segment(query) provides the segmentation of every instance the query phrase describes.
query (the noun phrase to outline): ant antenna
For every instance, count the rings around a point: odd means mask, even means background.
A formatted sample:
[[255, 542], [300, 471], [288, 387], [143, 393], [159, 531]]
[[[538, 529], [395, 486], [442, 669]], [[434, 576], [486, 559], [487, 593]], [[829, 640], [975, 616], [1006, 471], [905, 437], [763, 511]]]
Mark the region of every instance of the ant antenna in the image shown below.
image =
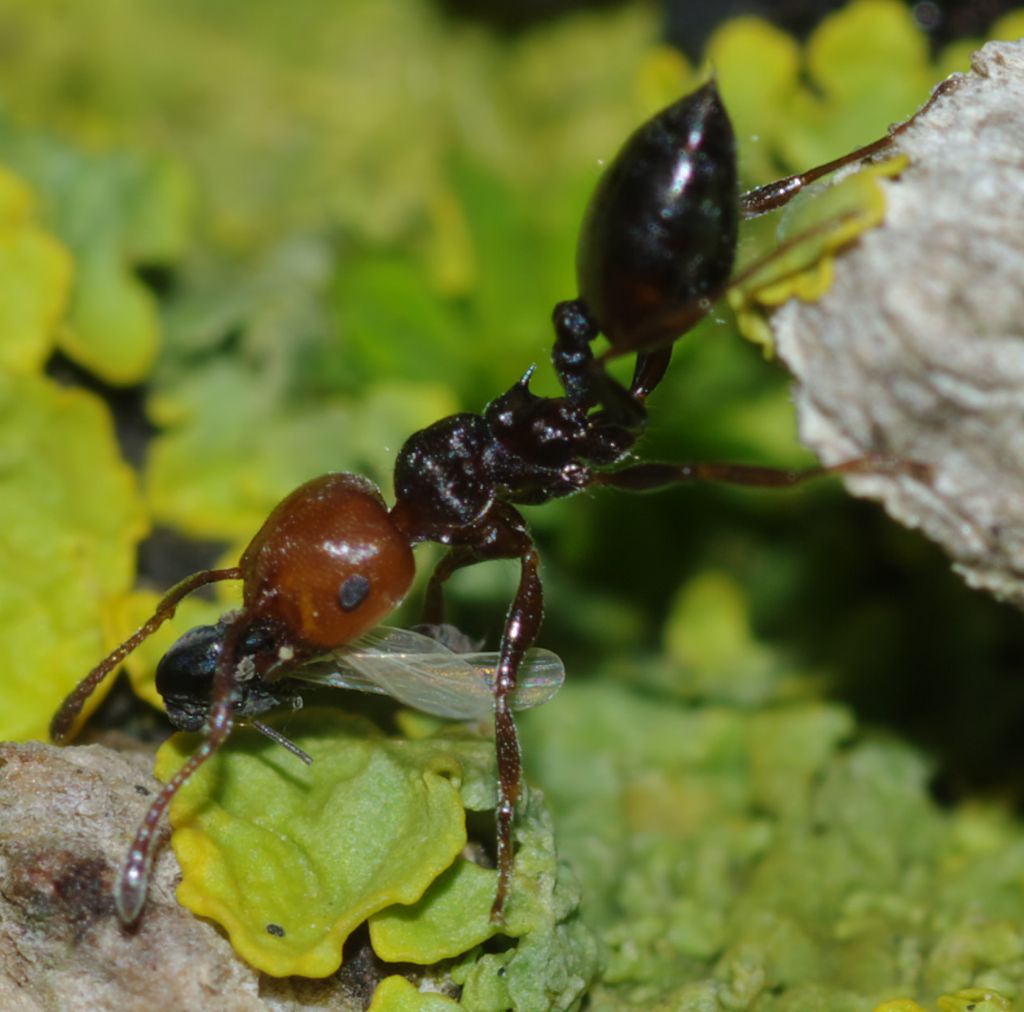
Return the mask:
[[191, 575], [177, 584], [162, 598], [150, 619], [87, 674], [65, 699], [50, 724], [50, 737], [56, 743], [62, 743], [68, 738], [73, 724], [83, 705], [103, 680], [129, 655], [167, 620], [173, 616], [180, 601], [194, 590], [211, 583], [231, 579], [242, 579], [240, 567], [208, 570]]
[[291, 740], [273, 728], [258, 720], [247, 718], [245, 723], [275, 743], [283, 747], [309, 767], [313, 761], [312, 757]]

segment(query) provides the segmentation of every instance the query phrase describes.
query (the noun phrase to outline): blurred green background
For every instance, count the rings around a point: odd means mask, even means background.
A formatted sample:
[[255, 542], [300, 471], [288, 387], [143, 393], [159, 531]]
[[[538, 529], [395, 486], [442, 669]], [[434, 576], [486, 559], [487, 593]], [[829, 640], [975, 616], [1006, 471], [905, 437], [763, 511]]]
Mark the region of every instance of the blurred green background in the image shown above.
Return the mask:
[[[38, 284], [59, 303], [28, 357], [11, 368], [84, 386], [110, 406], [124, 452], [141, 472], [142, 506], [156, 532], [142, 544], [140, 581], [158, 589], [246, 540], [279, 497], [308, 476], [327, 470], [356, 469], [387, 485], [393, 455], [408, 433], [454, 409], [478, 410], [533, 362], [541, 363], [540, 389], [551, 393], [549, 315], [554, 302], [573, 295], [573, 234], [599, 166], [638, 120], [699, 78], [701, 64], [664, 47], [666, 36], [716, 65], [742, 141], [745, 183], [754, 184], [865, 142], [913, 110], [935, 80], [964, 61], [973, 39], [949, 36], [993, 29], [996, 5], [865, 4], [825, 23], [808, 55], [767, 21], [741, 20], [717, 25], [709, 5], [416, 3], [239, 3], [6, 3], [0, 9], [5, 71], [0, 104], [0, 160], [32, 189], [39, 223], [75, 258], [71, 287], [40, 266]], [[689, 488], [656, 496], [590, 495], [530, 512], [544, 555], [549, 602], [544, 638], [581, 678], [607, 656], [656, 651], [675, 594], [695, 573], [722, 568], [744, 587], [756, 633], [828, 679], [829, 691], [934, 749], [947, 779], [1002, 783], [1012, 774], [1024, 709], [1018, 617], [962, 587], [938, 552], [828, 482], [792, 494]], [[795, 442], [784, 372], [739, 339], [722, 311], [679, 343], [670, 376], [653, 400], [643, 456], [667, 459], [720, 459], [789, 465], [807, 460]], [[453, 617], [472, 632], [495, 641], [514, 576], [493, 565], [453, 581]], [[113, 623], [97, 576], [77, 622], [69, 615], [38, 617], [30, 638], [74, 626], [85, 641], [54, 678], [66, 687], [96, 646], [97, 612]], [[772, 5], [784, 25], [807, 33], [831, 4]], [[7, 345], [25, 349], [24, 331], [9, 330]], [[25, 563], [36, 585], [38, 545]], [[7, 667], [24, 666], [21, 640]]]
[[[553, 303], [573, 296], [574, 232], [600, 165], [640, 120], [715, 69], [738, 130], [744, 185], [753, 185], [864, 144], [910, 113], [985, 35], [1020, 34], [1020, 20], [1005, 3], [671, 4], [368, 0], [265, 0], [92, 0], [0, 1], [0, 366], [1, 656], [5, 670], [4, 737], [41, 737], [55, 703], [151, 602], [135, 591], [159, 589], [241, 547], [277, 500], [305, 478], [327, 470], [357, 470], [387, 487], [394, 455], [407, 434], [454, 410], [479, 410], [536, 361], [541, 392], [556, 391], [548, 361]], [[984, 796], [1018, 802], [1024, 764], [1024, 633], [1019, 614], [964, 588], [938, 550], [827, 481], [787, 494], [691, 487], [655, 496], [592, 494], [526, 511], [543, 553], [547, 611], [540, 642], [563, 656], [571, 681], [625, 684], [637, 699], [758, 704], [792, 683], [797, 694], [848, 703], [859, 724], [919, 745], [930, 762], [929, 789], [942, 804]], [[784, 370], [740, 337], [723, 308], [679, 342], [668, 378], [650, 402], [651, 428], [639, 451], [644, 458], [742, 461], [787, 466], [810, 462], [796, 441]], [[515, 567], [490, 564], [452, 580], [451, 619], [494, 646], [514, 583]], [[398, 621], [416, 621], [416, 594]]]

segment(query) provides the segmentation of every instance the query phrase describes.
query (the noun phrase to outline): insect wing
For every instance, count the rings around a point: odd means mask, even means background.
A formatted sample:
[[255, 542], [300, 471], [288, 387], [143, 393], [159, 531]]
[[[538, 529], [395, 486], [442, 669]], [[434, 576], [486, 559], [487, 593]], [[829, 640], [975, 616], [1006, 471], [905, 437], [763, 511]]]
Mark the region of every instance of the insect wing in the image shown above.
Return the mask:
[[[412, 631], [381, 626], [354, 642], [291, 673], [291, 677], [347, 689], [385, 694], [419, 710], [450, 719], [477, 719], [494, 711], [493, 689], [499, 655], [495, 653], [457, 654], [437, 641]], [[549, 651], [537, 649], [527, 652], [520, 669], [517, 688], [512, 699], [513, 709], [525, 709], [542, 704], [554, 696], [564, 681], [564, 668], [559, 658]]]

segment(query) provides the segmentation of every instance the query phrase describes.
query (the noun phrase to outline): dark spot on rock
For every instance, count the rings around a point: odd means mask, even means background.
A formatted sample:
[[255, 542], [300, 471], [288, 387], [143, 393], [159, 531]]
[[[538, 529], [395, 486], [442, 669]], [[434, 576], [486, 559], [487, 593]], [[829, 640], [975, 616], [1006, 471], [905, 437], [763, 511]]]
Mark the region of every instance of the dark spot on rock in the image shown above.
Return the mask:
[[24, 911], [27, 920], [55, 936], [66, 936], [78, 942], [98, 920], [114, 916], [115, 910], [112, 893], [112, 869], [101, 855], [90, 856], [65, 850], [26, 849], [9, 850], [6, 890], [7, 898]]
[[134, 785], [135, 792], [142, 796], [150, 796], [151, 792], [148, 788], [143, 785], [138, 785]]
[[368, 927], [363, 923], [349, 938], [344, 945], [342, 965], [336, 976], [342, 991], [353, 1003], [367, 1007], [377, 986], [383, 978], [391, 973], [401, 972], [396, 966], [385, 966], [370, 946]]

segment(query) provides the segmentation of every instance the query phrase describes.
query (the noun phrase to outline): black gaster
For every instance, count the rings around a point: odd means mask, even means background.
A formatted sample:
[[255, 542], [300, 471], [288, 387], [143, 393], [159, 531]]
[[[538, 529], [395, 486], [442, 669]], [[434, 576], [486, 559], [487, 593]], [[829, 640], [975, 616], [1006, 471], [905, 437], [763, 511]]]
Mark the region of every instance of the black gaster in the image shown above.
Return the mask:
[[739, 198], [733, 129], [713, 81], [659, 113], [631, 136], [602, 176], [587, 209], [577, 248], [577, 278], [581, 299], [611, 345], [613, 355], [650, 350], [670, 343], [696, 323], [727, 285], [735, 258], [739, 212]]

